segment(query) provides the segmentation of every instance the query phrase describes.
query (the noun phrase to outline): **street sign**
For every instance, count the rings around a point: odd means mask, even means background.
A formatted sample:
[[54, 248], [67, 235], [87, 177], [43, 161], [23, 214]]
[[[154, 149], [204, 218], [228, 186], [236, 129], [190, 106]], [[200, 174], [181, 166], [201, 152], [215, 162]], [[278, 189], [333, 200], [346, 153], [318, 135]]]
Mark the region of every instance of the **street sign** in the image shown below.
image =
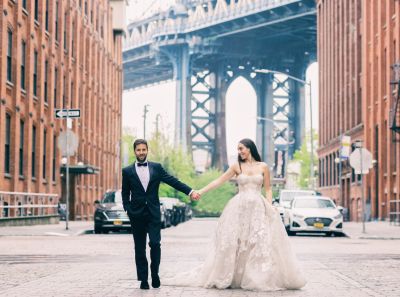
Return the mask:
[[63, 119], [68, 117], [69, 118], [80, 118], [80, 109], [55, 109], [55, 117], [58, 118]]
[[346, 159], [349, 158], [351, 150], [350, 151], [351, 145], [351, 137], [349, 136], [344, 136], [344, 134], [341, 138], [341, 148], [340, 155], [342, 159]]
[[58, 147], [60, 148], [62, 156], [66, 157], [67, 156], [73, 156], [75, 153], [78, 147], [79, 143], [79, 139], [77, 135], [72, 131], [70, 129], [66, 129], [68, 130], [66, 131], [61, 132], [58, 138]]
[[354, 168], [355, 174], [368, 174], [370, 169], [372, 168], [372, 155], [367, 149], [363, 148], [356, 148], [352, 153], [349, 158], [350, 164], [351, 167]]

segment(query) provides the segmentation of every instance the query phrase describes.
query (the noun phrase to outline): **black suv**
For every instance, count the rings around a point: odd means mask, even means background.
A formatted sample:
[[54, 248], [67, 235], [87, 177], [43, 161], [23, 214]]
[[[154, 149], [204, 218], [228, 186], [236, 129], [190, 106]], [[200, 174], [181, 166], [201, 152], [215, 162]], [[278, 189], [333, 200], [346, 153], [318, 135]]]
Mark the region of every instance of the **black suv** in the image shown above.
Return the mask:
[[123, 208], [121, 191], [120, 190], [116, 191], [110, 191], [104, 194], [102, 201], [95, 200], [96, 208], [94, 218], [94, 232], [97, 234], [103, 233], [107, 233], [110, 231], [131, 230], [131, 226], [129, 218]]

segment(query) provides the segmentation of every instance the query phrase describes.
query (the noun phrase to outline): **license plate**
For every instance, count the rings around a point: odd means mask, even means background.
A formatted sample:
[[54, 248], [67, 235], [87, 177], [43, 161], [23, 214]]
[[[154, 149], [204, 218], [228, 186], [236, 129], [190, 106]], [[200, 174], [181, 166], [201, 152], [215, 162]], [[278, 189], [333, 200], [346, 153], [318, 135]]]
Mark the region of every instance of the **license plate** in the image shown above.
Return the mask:
[[314, 225], [312, 225], [316, 228], [321, 229], [325, 226], [324, 225], [323, 223], [314, 223]]
[[122, 221], [120, 220], [116, 220], [112, 223], [115, 225], [122, 225]]

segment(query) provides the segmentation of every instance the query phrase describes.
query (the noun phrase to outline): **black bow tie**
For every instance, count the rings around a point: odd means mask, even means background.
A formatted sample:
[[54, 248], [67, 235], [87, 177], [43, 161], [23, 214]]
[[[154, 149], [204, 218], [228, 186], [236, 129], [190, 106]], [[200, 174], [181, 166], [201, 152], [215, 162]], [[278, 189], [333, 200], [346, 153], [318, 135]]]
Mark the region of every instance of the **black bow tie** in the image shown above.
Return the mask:
[[147, 167], [148, 165], [148, 163], [147, 162], [141, 163], [138, 162], [137, 164], [140, 168], [142, 166]]

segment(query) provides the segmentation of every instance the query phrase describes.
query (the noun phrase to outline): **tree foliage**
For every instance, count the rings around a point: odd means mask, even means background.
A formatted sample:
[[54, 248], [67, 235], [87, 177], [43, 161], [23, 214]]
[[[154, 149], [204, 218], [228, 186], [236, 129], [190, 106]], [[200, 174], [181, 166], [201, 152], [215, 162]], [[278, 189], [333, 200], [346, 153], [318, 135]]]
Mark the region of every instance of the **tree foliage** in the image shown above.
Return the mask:
[[[215, 179], [223, 173], [214, 169], [201, 174], [196, 174], [194, 164], [190, 154], [186, 153], [181, 149], [174, 148], [167, 137], [160, 133], [156, 133], [148, 140], [149, 150], [148, 159], [152, 161], [161, 163], [165, 170], [170, 174], [176, 177], [194, 189], [200, 189]], [[197, 202], [191, 202], [188, 196], [161, 182], [159, 193], [159, 197], [175, 197], [186, 203], [191, 203], [197, 213], [204, 215], [219, 215], [222, 211], [229, 199], [232, 198], [236, 191], [236, 187], [231, 183], [226, 183], [219, 188], [212, 191], [206, 194]], [[129, 164], [133, 163], [135, 159], [133, 148], [133, 144], [135, 137], [131, 134], [129, 130], [124, 130], [124, 134], [122, 138], [123, 143], [125, 143], [125, 147], [129, 146], [128, 155]]]
[[[308, 188], [311, 174], [310, 170], [311, 162], [310, 151], [311, 153], [310, 144], [310, 137], [308, 132], [304, 140], [300, 149], [295, 152], [293, 156], [293, 161], [301, 163], [300, 170], [300, 175], [298, 181], [298, 186], [301, 188]], [[314, 144], [314, 168], [318, 163], [318, 159], [316, 153], [315, 153], [317, 148], [316, 144], [318, 137], [317, 133], [314, 130], [313, 134]]]

